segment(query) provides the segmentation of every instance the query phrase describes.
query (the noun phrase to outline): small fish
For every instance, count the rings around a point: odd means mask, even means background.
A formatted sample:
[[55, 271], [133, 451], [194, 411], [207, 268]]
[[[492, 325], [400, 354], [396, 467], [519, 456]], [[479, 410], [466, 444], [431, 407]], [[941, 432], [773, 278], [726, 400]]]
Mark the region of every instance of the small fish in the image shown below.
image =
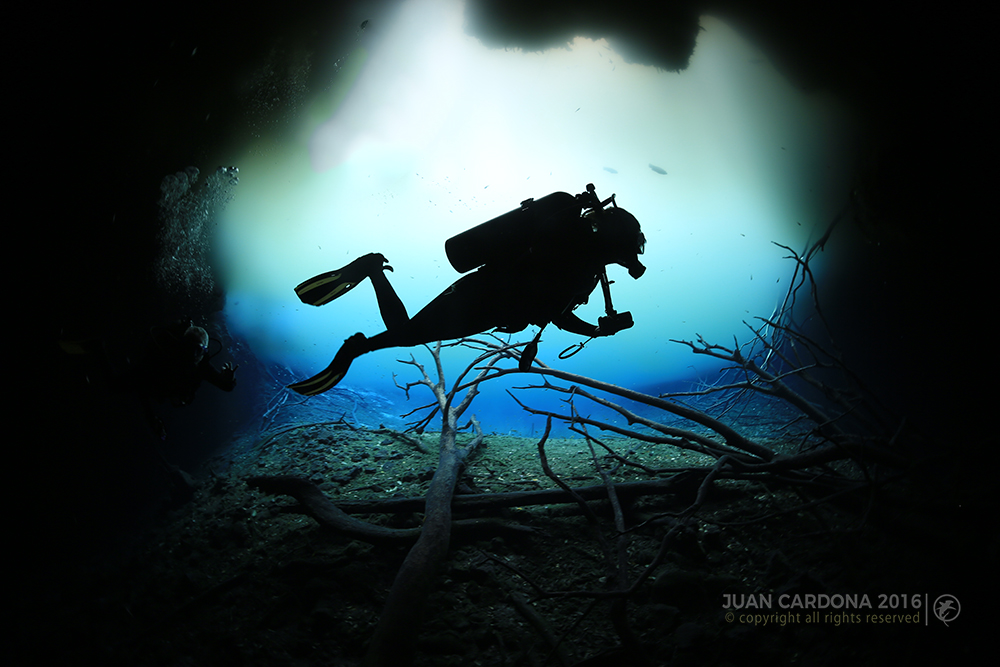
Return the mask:
[[366, 28], [369, 22], [369, 20], [364, 20], [360, 25], [360, 29], [363, 30]]
[[667, 174], [666, 170], [665, 170], [658, 166], [652, 164], [648, 164], [649, 168], [655, 172], [662, 175], [666, 175]]
[[604, 171], [614, 174], [617, 174], [618, 172], [617, 170], [609, 167], [603, 167]]

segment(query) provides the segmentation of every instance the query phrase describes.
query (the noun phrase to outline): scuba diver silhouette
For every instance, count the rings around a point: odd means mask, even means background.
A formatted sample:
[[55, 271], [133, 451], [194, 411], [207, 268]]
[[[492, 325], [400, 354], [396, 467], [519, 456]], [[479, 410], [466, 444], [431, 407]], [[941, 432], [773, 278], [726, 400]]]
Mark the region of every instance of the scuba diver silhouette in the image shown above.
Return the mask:
[[[166, 438], [164, 424], [156, 414], [154, 404], [168, 402], [177, 407], [185, 406], [193, 402], [197, 391], [203, 380], [226, 392], [232, 392], [236, 385], [235, 374], [238, 366], [231, 362], [224, 363], [220, 371], [211, 360], [224, 349], [219, 340], [210, 337], [204, 328], [194, 325], [190, 319], [179, 319], [167, 325], [158, 325], [151, 328], [143, 351], [133, 364], [125, 347], [111, 349], [109, 342], [98, 338], [62, 339], [58, 341], [59, 348], [66, 354], [92, 359], [86, 381], [91, 383], [91, 372], [96, 371], [97, 378], [104, 378], [108, 388], [115, 393], [133, 395], [139, 400], [148, 423], [161, 440]], [[218, 346], [214, 353], [208, 353], [210, 341], [214, 341]]]
[[161, 439], [165, 439], [166, 435], [164, 424], [156, 414], [153, 406], [154, 402], [169, 402], [176, 407], [185, 406], [191, 403], [202, 381], [206, 381], [224, 391], [232, 392], [236, 385], [235, 373], [238, 367], [232, 363], [225, 363], [220, 371], [211, 362], [212, 355], [207, 355], [210, 339], [206, 330], [188, 320], [179, 320], [170, 326], [154, 327], [150, 333], [150, 343], [145, 357], [131, 373], [126, 386], [138, 396], [149, 424]]
[[[514, 334], [533, 324], [543, 329], [549, 322], [566, 331], [589, 337], [609, 336], [634, 325], [630, 313], [613, 310], [605, 265], [614, 263], [625, 267], [636, 280], [646, 271], [637, 256], [644, 251], [645, 238], [635, 217], [617, 206], [614, 195], [601, 202], [592, 184], [588, 184], [586, 192], [575, 196], [560, 191], [537, 200], [526, 199], [519, 208], [448, 239], [445, 252], [454, 268], [463, 273], [479, 267], [476, 271], [463, 276], [411, 318], [383, 272], [392, 269], [383, 255], [371, 252], [340, 269], [315, 276], [294, 288], [303, 303], [319, 306], [340, 297], [368, 277], [372, 282], [386, 331], [370, 338], [358, 332], [347, 339], [328, 367], [314, 377], [288, 386], [302, 395], [316, 395], [333, 388], [346, 374], [352, 361], [365, 353], [392, 347], [404, 347], [469, 336], [493, 329]], [[602, 285], [607, 313], [594, 326], [572, 313], [577, 306], [586, 303], [599, 281]], [[521, 354], [520, 367], [525, 370], [533, 361], [541, 331]]]

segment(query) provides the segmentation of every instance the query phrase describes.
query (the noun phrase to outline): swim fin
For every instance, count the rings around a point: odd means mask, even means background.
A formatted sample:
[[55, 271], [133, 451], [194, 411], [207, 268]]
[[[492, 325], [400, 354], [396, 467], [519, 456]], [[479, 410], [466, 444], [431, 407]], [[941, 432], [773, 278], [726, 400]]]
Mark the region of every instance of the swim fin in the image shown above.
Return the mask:
[[313, 377], [294, 384], [288, 385], [288, 388], [300, 394], [307, 396], [311, 396], [320, 394], [334, 387], [346, 374], [348, 369], [337, 364], [336, 358], [329, 366], [320, 373]]
[[326, 369], [311, 378], [289, 385], [288, 388], [302, 395], [311, 396], [323, 393], [334, 387], [346, 374], [353, 360], [364, 351], [360, 348], [367, 339], [362, 333], [357, 333], [348, 338]]
[[317, 275], [301, 283], [295, 287], [295, 292], [303, 303], [316, 306], [321, 306], [345, 294], [370, 275], [375, 270], [392, 270], [391, 266], [383, 266], [387, 261], [381, 254], [371, 253], [355, 260], [343, 268]]

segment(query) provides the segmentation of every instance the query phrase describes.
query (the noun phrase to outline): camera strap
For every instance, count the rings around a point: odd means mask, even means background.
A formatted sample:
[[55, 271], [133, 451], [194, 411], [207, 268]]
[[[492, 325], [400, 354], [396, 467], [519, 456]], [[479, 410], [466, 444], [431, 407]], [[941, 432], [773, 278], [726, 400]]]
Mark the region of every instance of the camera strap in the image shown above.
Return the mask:
[[559, 353], [558, 357], [561, 361], [567, 359], [573, 356], [582, 350], [588, 342], [595, 339], [591, 337], [585, 341], [571, 345]]

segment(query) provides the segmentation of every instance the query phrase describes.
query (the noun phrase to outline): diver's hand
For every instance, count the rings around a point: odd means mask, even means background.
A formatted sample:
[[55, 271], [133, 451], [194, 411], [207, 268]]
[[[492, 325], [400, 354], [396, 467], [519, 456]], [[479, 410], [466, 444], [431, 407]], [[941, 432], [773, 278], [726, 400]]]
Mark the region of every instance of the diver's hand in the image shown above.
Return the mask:
[[220, 374], [222, 383], [228, 385], [230, 389], [234, 388], [236, 384], [235, 373], [239, 366], [231, 362], [227, 362], [221, 369]]
[[596, 336], [611, 336], [622, 330], [630, 328], [634, 326], [634, 322], [630, 312], [623, 312], [601, 317], [599, 318]]

